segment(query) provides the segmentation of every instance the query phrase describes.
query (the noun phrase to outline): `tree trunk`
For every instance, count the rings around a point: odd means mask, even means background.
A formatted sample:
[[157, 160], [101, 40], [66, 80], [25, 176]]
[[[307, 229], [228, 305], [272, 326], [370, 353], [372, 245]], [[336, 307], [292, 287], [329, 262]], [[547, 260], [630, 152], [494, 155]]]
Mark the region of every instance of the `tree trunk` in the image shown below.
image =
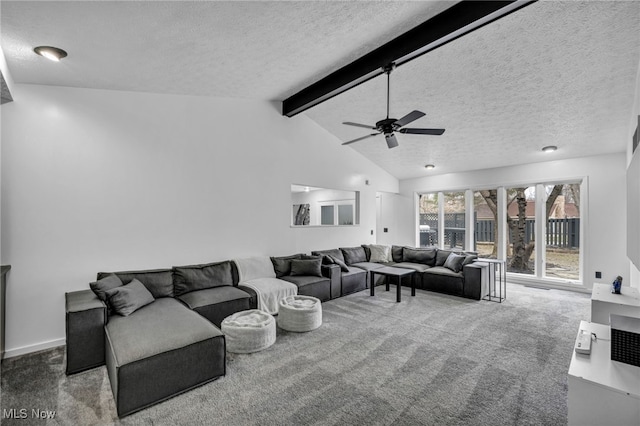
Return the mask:
[[295, 216], [295, 225], [309, 225], [310, 221], [310, 205], [308, 204], [299, 204], [297, 212]]
[[[526, 242], [526, 208], [527, 202], [524, 192], [525, 188], [517, 188], [515, 199], [518, 204], [518, 221], [511, 221], [510, 227], [514, 236], [513, 247], [513, 256], [511, 264], [511, 269], [524, 272], [531, 272], [529, 265], [530, 258], [535, 249], [535, 241]], [[564, 185], [559, 184], [554, 186], [546, 201], [546, 219], [548, 220], [557, 199], [562, 193]]]
[[499, 236], [498, 216], [497, 205], [497, 190], [493, 189], [494, 190], [485, 190], [479, 191], [493, 215], [494, 223], [494, 239], [492, 251], [491, 256], [493, 258], [497, 258], [497, 254], [498, 248], [497, 242], [500, 241]]
[[572, 196], [577, 213], [578, 211], [578, 217], [580, 213], [580, 184], [571, 184], [569, 185]]
[[554, 185], [554, 186], [551, 192], [547, 198], [546, 205], [546, 218], [548, 219], [551, 213], [556, 200], [562, 193], [563, 187], [564, 185], [560, 184], [558, 185]]
[[515, 201], [517, 202], [518, 210], [517, 219], [508, 217], [508, 224], [511, 231], [512, 238], [513, 254], [510, 266], [512, 270], [519, 272], [529, 272], [530, 270], [528, 263], [532, 250], [527, 250], [526, 237], [526, 210], [527, 202], [525, 194], [525, 188], [515, 188], [516, 192]]

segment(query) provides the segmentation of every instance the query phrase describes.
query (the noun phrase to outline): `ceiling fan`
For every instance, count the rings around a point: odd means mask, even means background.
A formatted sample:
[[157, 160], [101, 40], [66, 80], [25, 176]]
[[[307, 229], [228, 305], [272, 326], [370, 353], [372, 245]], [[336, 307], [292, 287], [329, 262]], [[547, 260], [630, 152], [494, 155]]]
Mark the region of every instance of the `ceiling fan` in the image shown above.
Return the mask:
[[346, 145], [366, 139], [380, 134], [384, 134], [389, 148], [393, 148], [398, 146], [398, 142], [394, 133], [395, 131], [408, 134], [433, 135], [442, 135], [446, 129], [405, 128], [402, 127], [426, 115], [425, 113], [415, 110], [406, 115], [400, 119], [389, 118], [390, 73], [396, 65], [392, 63], [382, 68], [387, 75], [387, 117], [377, 122], [374, 126], [350, 122], [343, 122], [343, 124], [353, 126], [365, 128], [378, 131], [378, 133], [374, 133], [345, 142], [341, 145]]

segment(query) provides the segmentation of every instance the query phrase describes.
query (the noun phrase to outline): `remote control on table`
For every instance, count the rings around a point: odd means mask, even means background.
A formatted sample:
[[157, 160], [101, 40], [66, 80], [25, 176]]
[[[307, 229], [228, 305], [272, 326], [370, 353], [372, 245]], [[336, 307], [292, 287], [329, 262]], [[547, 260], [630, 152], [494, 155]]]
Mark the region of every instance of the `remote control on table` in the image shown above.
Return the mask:
[[575, 352], [583, 354], [590, 354], [591, 350], [591, 333], [585, 330], [581, 329], [578, 334], [575, 344]]

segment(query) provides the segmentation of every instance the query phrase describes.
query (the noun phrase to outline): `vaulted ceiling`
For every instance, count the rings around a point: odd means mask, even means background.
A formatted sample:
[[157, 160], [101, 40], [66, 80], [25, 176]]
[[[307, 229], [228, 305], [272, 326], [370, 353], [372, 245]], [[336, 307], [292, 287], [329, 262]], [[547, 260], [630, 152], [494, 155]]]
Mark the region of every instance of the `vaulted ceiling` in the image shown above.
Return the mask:
[[[640, 59], [640, 2], [618, 1], [539, 1], [396, 69], [391, 76], [391, 115], [398, 118], [417, 108], [427, 114], [411, 126], [447, 128], [443, 136], [398, 135], [399, 147], [389, 150], [382, 135], [343, 147], [356, 150], [400, 179], [450, 172], [625, 151]], [[275, 2], [54, 2], [0, 2], [1, 44], [14, 81], [19, 83], [280, 101], [450, 7], [454, 3], [425, 1]], [[381, 75], [303, 113], [337, 137], [336, 144], [367, 134], [367, 130], [340, 124], [345, 120], [372, 124], [385, 117], [386, 79]], [[44, 44], [62, 47], [70, 56], [57, 65], [32, 54], [33, 47]], [[544, 145], [557, 145], [559, 150], [550, 155], [540, 152]], [[437, 169], [426, 171], [423, 165], [434, 163]]]

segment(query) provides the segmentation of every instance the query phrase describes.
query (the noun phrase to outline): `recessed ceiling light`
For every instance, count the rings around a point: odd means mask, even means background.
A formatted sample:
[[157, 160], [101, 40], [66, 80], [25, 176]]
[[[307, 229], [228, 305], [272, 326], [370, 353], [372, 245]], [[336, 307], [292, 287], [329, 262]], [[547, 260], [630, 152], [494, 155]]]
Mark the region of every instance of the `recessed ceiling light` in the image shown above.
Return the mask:
[[435, 167], [435, 165], [431, 164], [426, 164], [424, 167], [429, 170], [432, 169], [436, 168]]
[[67, 52], [61, 49], [55, 47], [47, 46], [39, 46], [34, 48], [34, 52], [39, 55], [44, 57], [50, 60], [58, 62], [63, 58], [67, 56]]
[[557, 150], [557, 146], [549, 145], [551, 146], [546, 146], [542, 148], [542, 151], [546, 153], [548, 153], [553, 152]]

